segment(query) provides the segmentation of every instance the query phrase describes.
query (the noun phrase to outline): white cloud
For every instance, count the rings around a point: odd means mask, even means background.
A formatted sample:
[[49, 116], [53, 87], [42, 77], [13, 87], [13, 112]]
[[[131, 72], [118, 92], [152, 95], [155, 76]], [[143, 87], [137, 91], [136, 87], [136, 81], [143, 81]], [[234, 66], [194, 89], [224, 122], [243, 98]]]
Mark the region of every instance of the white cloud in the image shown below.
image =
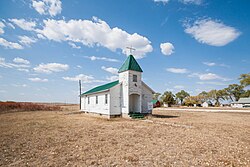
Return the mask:
[[10, 42], [2, 38], [0, 38], [0, 45], [4, 46], [5, 48], [12, 49], [23, 49], [23, 48], [20, 44], [12, 42]]
[[29, 46], [33, 43], [37, 42], [37, 39], [28, 37], [29, 36], [18, 36], [19, 40], [20, 38], [19, 42], [24, 45]]
[[31, 21], [27, 21], [24, 19], [9, 19], [9, 21], [10, 21], [18, 26], [24, 30], [30, 31], [34, 30], [34, 29], [36, 26], [36, 22]]
[[202, 4], [202, 1], [204, 0], [181, 0], [179, 1], [185, 4], [194, 4], [198, 5]]
[[71, 47], [76, 49], [80, 49], [81, 47], [76, 45], [76, 44], [72, 42], [68, 42], [68, 43]]
[[176, 73], [185, 74], [183, 73], [188, 73], [188, 70], [184, 68], [169, 68], [165, 69], [169, 72]]
[[180, 85], [175, 85], [174, 88], [177, 89], [184, 89], [184, 86]]
[[13, 62], [23, 64], [29, 64], [31, 63], [27, 60], [23, 59], [19, 57], [17, 57], [13, 59]]
[[203, 62], [204, 65], [211, 66], [215, 66], [217, 64], [213, 62]]
[[48, 79], [42, 79], [37, 77], [35, 78], [28, 78], [30, 81], [35, 82], [48, 82]]
[[25, 72], [29, 72], [29, 70], [27, 69], [21, 68], [16, 69], [19, 71]]
[[49, 74], [53, 72], [60, 72], [65, 71], [69, 69], [69, 65], [65, 64], [55, 63], [51, 63], [43, 64], [44, 63], [40, 64], [36, 67], [34, 69], [35, 72], [41, 73], [45, 73]]
[[0, 67], [7, 68], [29, 68], [30, 66], [26, 64], [19, 64], [9, 63], [5, 61], [5, 58], [1, 58], [0, 56]]
[[27, 85], [25, 84], [12, 84], [12, 86], [17, 87], [27, 87]]
[[103, 82], [105, 81], [97, 80], [92, 76], [90, 75], [80, 74], [78, 75], [77, 75], [73, 77], [61, 77], [65, 80], [72, 81], [77, 81], [81, 80], [83, 83], [88, 83], [99, 82]]
[[106, 58], [108, 57], [103, 57], [89, 56], [85, 56], [85, 58], [87, 58], [93, 61], [98, 60], [100, 60], [112, 62], [118, 62], [120, 61], [116, 59]]
[[204, 65], [211, 66], [218, 66], [225, 67], [229, 68], [231, 66], [221, 63], [223, 64], [220, 64], [212, 62], [203, 62]]
[[190, 77], [197, 77], [201, 80], [216, 80], [229, 81], [230, 79], [222, 77], [217, 74], [211, 73], [193, 73], [187, 76]]
[[5, 27], [4, 23], [0, 21], [0, 34], [3, 34], [4, 32], [3, 28]]
[[154, 0], [154, 2], [162, 2], [164, 4], [168, 3], [170, 1], [168, 0]]
[[118, 75], [118, 73], [119, 69], [111, 67], [107, 67], [103, 66], [101, 68], [106, 71], [112, 74]]
[[170, 55], [174, 53], [173, 49], [174, 51], [174, 47], [171, 43], [167, 42], [168, 43], [161, 43], [160, 46], [162, 54], [169, 56]]
[[228, 85], [228, 84], [220, 82], [197, 82], [197, 84], [204, 85], [208, 85], [206, 84], [213, 85], [224, 86]]
[[119, 79], [120, 78], [116, 75], [113, 76], [107, 77], [106, 78], [107, 80], [113, 82], [111, 81], [115, 81]]
[[223, 46], [233, 41], [241, 34], [239, 31], [232, 27], [224, 25], [222, 22], [216, 21], [209, 19], [202, 19], [204, 20], [199, 20], [195, 21], [192, 25], [188, 23], [183, 25], [185, 26], [185, 32], [189, 34], [198, 41], [198, 42], [207, 44], [213, 46]]
[[64, 20], [55, 20], [51, 19], [47, 20], [44, 20], [44, 27], [40, 30], [35, 30], [40, 34], [41, 34], [50, 40], [53, 40], [58, 42], [62, 41], [73, 42], [77, 42], [89, 47], [98, 46], [102, 46], [107, 48], [112, 51], [115, 51], [120, 48], [125, 55], [127, 52], [127, 46], [132, 46], [137, 50], [133, 53], [136, 58], [140, 58], [144, 57], [147, 53], [152, 52], [153, 48], [152, 48], [151, 43], [147, 38], [136, 33], [130, 34], [123, 30], [117, 27], [111, 28], [106, 22], [94, 17], [92, 21], [90, 20], [69, 20], [68, 22]]
[[62, 9], [61, 4], [62, 4], [60, 0], [32, 0], [32, 8], [33, 6], [35, 10], [40, 14], [45, 15], [49, 14], [51, 16], [56, 16], [56, 15], [61, 13]]

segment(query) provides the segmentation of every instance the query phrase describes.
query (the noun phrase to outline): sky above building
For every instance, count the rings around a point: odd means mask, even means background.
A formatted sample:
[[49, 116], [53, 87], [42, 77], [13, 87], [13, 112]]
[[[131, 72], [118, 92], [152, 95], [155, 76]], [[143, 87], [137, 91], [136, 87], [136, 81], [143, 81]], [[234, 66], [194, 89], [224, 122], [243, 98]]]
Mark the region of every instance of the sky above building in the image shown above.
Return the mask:
[[208, 91], [212, 89], [222, 89], [233, 83], [239, 83], [238, 78], [240, 74], [250, 72], [250, 0], [225, 0], [221, 1], [207, 0], [101, 0], [0, 0], [0, 100], [55, 102], [64, 102], [77, 103], [79, 91], [78, 80], [82, 80], [82, 89], [85, 91], [95, 86], [110, 82], [118, 79], [118, 70], [130, 52], [126, 47], [132, 47], [136, 49], [132, 52], [143, 70], [143, 79], [151, 88], [157, 92], [171, 91], [175, 93], [183, 89], [195, 96], [203, 90]]

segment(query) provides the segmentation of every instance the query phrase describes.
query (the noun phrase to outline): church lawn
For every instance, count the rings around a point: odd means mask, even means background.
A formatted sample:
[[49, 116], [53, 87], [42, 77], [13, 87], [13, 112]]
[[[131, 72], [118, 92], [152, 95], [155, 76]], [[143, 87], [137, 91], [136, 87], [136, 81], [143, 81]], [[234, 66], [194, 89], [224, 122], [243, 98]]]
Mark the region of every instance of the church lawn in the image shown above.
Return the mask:
[[77, 109], [71, 106], [68, 110], [60, 111], [45, 111], [8, 113], [0, 114], [0, 166], [250, 166], [250, 113], [220, 113], [198, 112], [158, 111], [154, 111], [155, 116], [151, 117], [147, 120], [131, 120], [120, 118], [110, 120], [92, 117], [85, 114], [80, 114]]

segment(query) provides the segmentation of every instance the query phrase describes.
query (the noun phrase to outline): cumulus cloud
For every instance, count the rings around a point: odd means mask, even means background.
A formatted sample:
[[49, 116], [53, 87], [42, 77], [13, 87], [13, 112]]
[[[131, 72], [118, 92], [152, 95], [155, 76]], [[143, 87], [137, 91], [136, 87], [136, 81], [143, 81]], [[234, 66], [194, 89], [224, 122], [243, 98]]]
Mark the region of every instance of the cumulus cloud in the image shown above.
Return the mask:
[[102, 57], [90, 56], [86, 56], [84, 57], [93, 61], [97, 60], [101, 60], [111, 62], [119, 62], [119, 60], [115, 59], [108, 58], [106, 57]]
[[228, 85], [228, 84], [220, 82], [197, 82], [197, 84], [204, 85], [208, 85], [206, 84], [213, 85], [224, 86]]
[[115, 81], [119, 79], [120, 78], [116, 75], [113, 76], [107, 77], [106, 78], [107, 80], [113, 82], [111, 81]]
[[3, 34], [4, 32], [3, 28], [5, 27], [4, 23], [0, 21], [0, 34]]
[[68, 42], [68, 43], [71, 47], [76, 49], [80, 49], [81, 47], [76, 45], [76, 44], [72, 42]]
[[171, 43], [167, 42], [168, 43], [161, 43], [160, 46], [162, 54], [169, 56], [170, 55], [174, 53], [173, 49], [174, 51], [174, 47]]
[[197, 77], [201, 80], [206, 80], [204, 81], [209, 80], [217, 80], [228, 81], [231, 79], [225, 78], [224, 77], [217, 75], [219, 74], [209, 73], [193, 73], [187, 76], [190, 77]]
[[19, 42], [24, 45], [29, 46], [33, 43], [37, 42], [37, 39], [26, 36], [18, 36], [19, 40], [20, 38]]
[[43, 15], [47, 15], [49, 14], [51, 16], [56, 16], [56, 15], [61, 13], [62, 9], [61, 4], [62, 4], [60, 0], [32, 0], [32, 6], [39, 14]]
[[48, 79], [42, 79], [37, 77], [35, 78], [28, 78], [30, 81], [35, 82], [48, 82]]
[[99, 82], [103, 82], [105, 81], [97, 80], [91, 75], [80, 74], [72, 77], [61, 77], [65, 80], [72, 81], [78, 81], [80, 80], [84, 83], [88, 83]]
[[65, 64], [55, 63], [51, 63], [43, 64], [44, 63], [40, 64], [36, 67], [35, 66], [34, 71], [40, 73], [44, 73], [49, 74], [53, 72], [60, 72], [65, 71], [69, 69], [69, 65]]
[[236, 29], [232, 27], [226, 25], [221, 22], [212, 20], [210, 19], [205, 19], [201, 20], [198, 20], [196, 21], [192, 24], [186, 23], [184, 24], [185, 30], [186, 33], [189, 34], [198, 41], [198, 42], [207, 44], [213, 46], [222, 46], [226, 45], [231, 42], [235, 40], [241, 33]]
[[136, 58], [140, 58], [144, 57], [147, 53], [152, 52], [153, 48], [152, 48], [151, 43], [147, 38], [136, 33], [130, 34], [123, 30], [117, 27], [111, 28], [106, 22], [99, 19], [93, 16], [93, 20], [71, 20], [67, 21], [63, 20], [55, 20], [51, 19], [47, 20], [44, 20], [44, 25], [43, 29], [37, 29], [36, 32], [43, 35], [45, 37], [50, 40], [53, 40], [58, 42], [63, 41], [78, 43], [82, 43], [84, 45], [89, 47], [98, 46], [102, 46], [112, 51], [115, 51], [120, 48], [125, 55], [127, 52], [126, 46], [133, 46], [136, 50], [134, 53]]
[[1, 45], [8, 49], [23, 49], [23, 47], [19, 44], [14, 42], [10, 42], [2, 38], [0, 38], [0, 45]]
[[112, 74], [118, 75], [118, 73], [119, 69], [111, 67], [107, 67], [103, 66], [101, 68], [106, 71]]
[[184, 68], [167, 68], [166, 70], [169, 72], [182, 74], [187, 73], [188, 73], [188, 70]]
[[[0, 67], [7, 68], [16, 68], [20, 69], [21, 68], [22, 69], [31, 67], [30, 66], [30, 65], [23, 63], [19, 63], [17, 64], [13, 63], [9, 63], [5, 61], [5, 58], [1, 58], [0, 56]], [[15, 62], [14, 59], [13, 61]]]
[[13, 62], [23, 64], [30, 64], [30, 62], [29, 61], [19, 57], [17, 57], [13, 59]]
[[9, 21], [10, 21], [24, 30], [30, 31], [35, 30], [36, 24], [36, 22], [31, 21], [27, 21], [24, 19], [9, 19]]

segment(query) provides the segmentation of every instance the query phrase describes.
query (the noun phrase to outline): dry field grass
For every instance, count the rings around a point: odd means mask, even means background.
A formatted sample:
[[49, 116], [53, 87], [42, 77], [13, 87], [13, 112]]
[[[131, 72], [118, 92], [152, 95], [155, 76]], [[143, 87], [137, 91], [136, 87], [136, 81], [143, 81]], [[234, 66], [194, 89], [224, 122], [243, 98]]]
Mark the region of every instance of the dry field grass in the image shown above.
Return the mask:
[[110, 120], [92, 117], [85, 114], [80, 114], [76, 112], [77, 108], [73, 106], [68, 107], [64, 106], [64, 111], [54, 111], [24, 112], [6, 113], [0, 114], [0, 166], [250, 166], [250, 113], [225, 113], [191, 112], [163, 111], [157, 111], [153, 112], [158, 116], [151, 117], [147, 120], [131, 120], [119, 118]]

